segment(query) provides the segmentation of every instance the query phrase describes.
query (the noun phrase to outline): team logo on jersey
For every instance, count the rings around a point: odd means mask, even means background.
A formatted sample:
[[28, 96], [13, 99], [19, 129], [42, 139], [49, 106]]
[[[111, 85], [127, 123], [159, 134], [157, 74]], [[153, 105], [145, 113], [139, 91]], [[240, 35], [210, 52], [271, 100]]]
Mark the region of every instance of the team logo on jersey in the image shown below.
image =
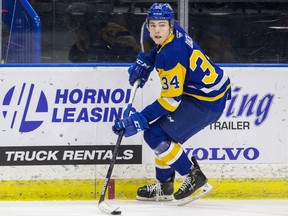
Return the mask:
[[180, 31], [176, 31], [176, 37], [179, 38], [183, 37], [183, 35]]
[[173, 123], [171, 122], [175, 122], [173, 118], [168, 114], [167, 113], [166, 117], [169, 121], [169, 122]]
[[185, 34], [185, 43], [191, 47], [192, 49], [193, 47], [193, 40], [192, 39], [189, 35]]

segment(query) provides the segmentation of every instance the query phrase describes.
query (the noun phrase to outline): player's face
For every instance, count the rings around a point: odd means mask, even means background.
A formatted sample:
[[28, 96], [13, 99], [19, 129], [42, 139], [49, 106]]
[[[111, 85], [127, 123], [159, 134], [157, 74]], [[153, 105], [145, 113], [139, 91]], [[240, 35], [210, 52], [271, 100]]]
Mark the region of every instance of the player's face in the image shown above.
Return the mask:
[[170, 25], [168, 20], [149, 20], [148, 31], [149, 29], [150, 35], [150, 36], [154, 42], [158, 45], [162, 44], [170, 35], [171, 31]]

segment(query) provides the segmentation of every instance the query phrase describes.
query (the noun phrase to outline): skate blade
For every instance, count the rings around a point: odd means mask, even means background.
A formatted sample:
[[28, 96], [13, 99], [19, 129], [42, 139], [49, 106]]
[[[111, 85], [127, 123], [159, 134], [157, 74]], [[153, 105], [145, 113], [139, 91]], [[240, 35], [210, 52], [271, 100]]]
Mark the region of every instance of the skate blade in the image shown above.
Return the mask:
[[199, 191], [195, 193], [197, 194], [193, 194], [193, 195], [180, 200], [177, 200], [177, 204], [178, 206], [182, 206], [194, 201], [202, 197], [203, 197], [208, 194], [213, 190], [213, 187], [208, 183], [206, 183], [206, 184], [202, 186], [202, 187], [197, 190]]
[[137, 196], [136, 195], [136, 200], [141, 201], [154, 201], [152, 202], [165, 201], [163, 202], [168, 201], [172, 201], [174, 199], [173, 195], [167, 195], [165, 196], [159, 196], [158, 199], [155, 197], [148, 198]]

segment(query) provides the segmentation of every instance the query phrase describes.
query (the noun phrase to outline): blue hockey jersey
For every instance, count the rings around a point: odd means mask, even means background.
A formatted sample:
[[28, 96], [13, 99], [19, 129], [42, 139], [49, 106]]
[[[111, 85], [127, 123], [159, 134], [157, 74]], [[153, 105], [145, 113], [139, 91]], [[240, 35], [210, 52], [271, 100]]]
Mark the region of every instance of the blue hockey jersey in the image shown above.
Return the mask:
[[216, 111], [221, 111], [224, 109], [226, 100], [231, 98], [231, 86], [229, 77], [225, 75], [224, 71], [210, 60], [204, 53], [195, 41], [176, 23], [173, 34], [160, 46], [151, 51], [150, 55], [155, 56], [155, 67], [158, 72], [162, 87], [160, 97], [153, 103], [145, 108], [141, 113], [150, 121], [169, 113], [170, 112], [174, 112], [180, 104], [183, 95], [187, 95], [197, 99], [207, 108]]

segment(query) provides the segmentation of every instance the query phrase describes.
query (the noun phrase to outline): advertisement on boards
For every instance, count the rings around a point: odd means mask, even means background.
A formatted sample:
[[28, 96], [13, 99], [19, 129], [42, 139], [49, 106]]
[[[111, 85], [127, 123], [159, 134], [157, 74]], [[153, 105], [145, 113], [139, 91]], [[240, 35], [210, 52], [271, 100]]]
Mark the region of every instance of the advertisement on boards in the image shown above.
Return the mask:
[[[273, 163], [284, 164], [288, 162], [287, 132], [288, 126], [287, 120], [288, 96], [288, 91], [286, 83], [288, 82], [288, 68], [282, 67], [223, 67], [224, 71], [229, 75], [232, 85], [232, 99], [227, 102], [224, 112], [219, 120], [199, 132], [182, 145], [189, 157], [194, 156], [203, 163], [227, 163], [231, 164], [236, 163]], [[143, 163], [153, 163], [154, 157], [154, 153], [147, 145], [143, 145]]]
[[[0, 101], [1, 105], [0, 116], [0, 166], [35, 165], [104, 164], [109, 164], [117, 137], [111, 130], [114, 120], [122, 117], [131, 93], [131, 87], [128, 82], [127, 67], [9, 67], [0, 69]], [[183, 144], [186, 153], [190, 156], [194, 155], [204, 163], [287, 163], [287, 110], [288, 92], [285, 86], [288, 80], [287, 67], [224, 67], [225, 72], [230, 76], [232, 84], [232, 99], [227, 102], [225, 110], [222, 116], [218, 121], [204, 129]], [[116, 163], [127, 164], [154, 164], [154, 153], [143, 140], [141, 132], [135, 136], [123, 139]], [[160, 87], [159, 81], [155, 70], [143, 89], [138, 89], [133, 106], [135, 110], [140, 111], [147, 105], [159, 97]]]
[[[0, 99], [1, 104], [0, 127], [0, 165], [34, 165], [109, 164], [113, 154], [113, 149], [118, 137], [111, 130], [115, 118], [122, 118], [131, 93], [131, 87], [127, 81], [128, 76], [127, 68], [62, 67], [32, 67], [30, 68], [1, 68]], [[136, 164], [142, 164], [142, 140], [140, 135], [127, 139], [123, 139], [117, 159], [117, 163]], [[142, 104], [142, 98], [139, 90], [134, 106], [139, 108]]]

